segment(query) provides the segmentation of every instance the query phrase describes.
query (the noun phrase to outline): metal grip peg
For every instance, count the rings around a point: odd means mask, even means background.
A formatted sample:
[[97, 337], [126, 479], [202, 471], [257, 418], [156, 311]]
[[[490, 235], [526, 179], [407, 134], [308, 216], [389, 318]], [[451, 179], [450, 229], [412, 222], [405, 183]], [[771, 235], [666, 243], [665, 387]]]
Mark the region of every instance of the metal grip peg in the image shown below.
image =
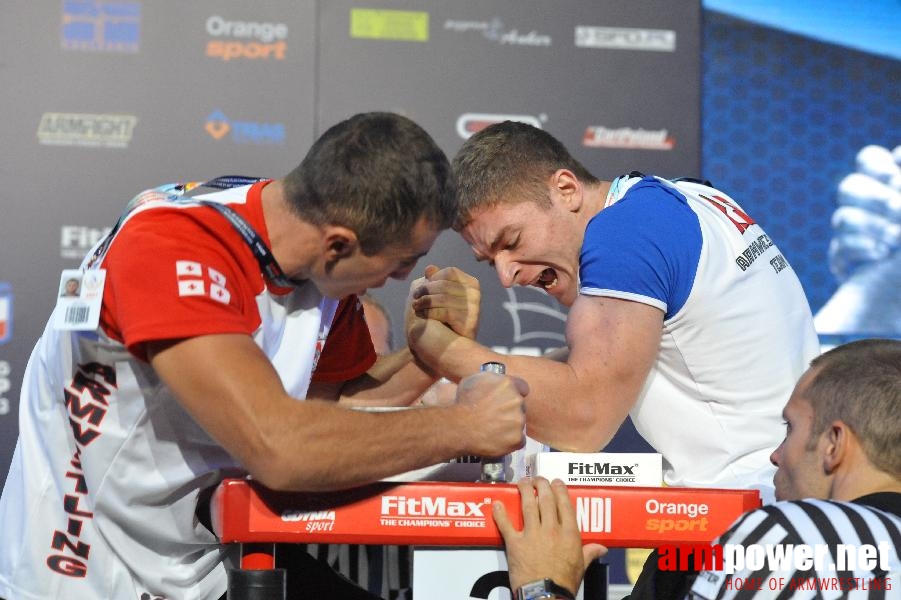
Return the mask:
[[[506, 469], [507, 457], [491, 458], [482, 457], [481, 464], [481, 474], [480, 479], [483, 482], [496, 483], [506, 481]], [[505, 364], [493, 361], [484, 363], [480, 367], [480, 372], [489, 372], [496, 373], [501, 375], [505, 375]]]

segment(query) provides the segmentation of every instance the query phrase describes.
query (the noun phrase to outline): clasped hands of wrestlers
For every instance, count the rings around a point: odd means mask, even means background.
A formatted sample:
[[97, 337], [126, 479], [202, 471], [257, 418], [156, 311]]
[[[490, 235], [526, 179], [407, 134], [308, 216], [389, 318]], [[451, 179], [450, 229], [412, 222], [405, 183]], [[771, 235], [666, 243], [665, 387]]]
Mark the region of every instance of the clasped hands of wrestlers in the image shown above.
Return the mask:
[[[430, 264], [425, 270], [424, 275], [411, 283], [405, 320], [408, 346], [421, 367], [430, 371], [430, 365], [447, 364], [449, 357], [444, 354], [455, 352], [455, 346], [461, 339], [474, 340], [478, 329], [481, 294], [479, 282], [476, 278], [455, 267], [439, 268]], [[525, 442], [525, 398], [529, 391], [528, 384], [521, 378], [488, 373], [476, 372], [461, 379], [458, 385], [445, 381], [436, 383], [423, 397], [423, 403], [445, 404], [456, 403], [471, 408], [475, 419], [492, 432], [490, 437], [496, 448], [505, 438], [514, 442], [503, 453], [521, 448]], [[498, 455], [497, 450], [481, 454], [489, 457]]]
[[[516, 589], [528, 582], [548, 577], [572, 591], [577, 590], [588, 564], [606, 553], [606, 548], [598, 544], [583, 545], [574, 510], [564, 483], [559, 480], [549, 482], [543, 478], [523, 478], [518, 484], [522, 503], [523, 529], [518, 531], [508, 516], [504, 504], [497, 502], [493, 504], [493, 516], [505, 543], [511, 578], [511, 589]], [[409, 346], [416, 357], [426, 364], [441, 364], [443, 353], [450, 352], [458, 336], [473, 339], [477, 333], [481, 295], [478, 280], [457, 268], [451, 267], [442, 269], [430, 264], [425, 270], [425, 275], [412, 282], [405, 324]], [[520, 378], [484, 373], [479, 376], [510, 381], [524, 397], [528, 392], [528, 385]], [[470, 390], [474, 378], [461, 380], [457, 397], [460, 401]]]

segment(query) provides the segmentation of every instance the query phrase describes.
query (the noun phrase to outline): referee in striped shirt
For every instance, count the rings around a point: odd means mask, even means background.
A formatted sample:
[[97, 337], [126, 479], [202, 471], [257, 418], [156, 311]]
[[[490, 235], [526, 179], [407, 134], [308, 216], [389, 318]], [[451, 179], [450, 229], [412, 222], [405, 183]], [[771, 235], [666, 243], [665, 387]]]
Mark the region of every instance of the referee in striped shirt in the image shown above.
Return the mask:
[[[736, 567], [734, 573], [703, 571], [694, 581], [689, 597], [696, 600], [766, 598], [796, 598], [901, 599], [901, 576], [898, 549], [901, 544], [901, 341], [870, 339], [839, 346], [814, 359], [808, 371], [801, 378], [783, 411], [787, 436], [770, 458], [778, 468], [774, 479], [778, 502], [743, 515], [716, 541], [723, 546], [763, 547], [765, 557], [767, 548], [806, 545], [825, 554], [819, 564], [784, 564], [781, 569], [764, 560], [761, 568]], [[843, 543], [857, 550], [865, 544], [876, 549], [876, 556], [863, 566], [839, 559]]]

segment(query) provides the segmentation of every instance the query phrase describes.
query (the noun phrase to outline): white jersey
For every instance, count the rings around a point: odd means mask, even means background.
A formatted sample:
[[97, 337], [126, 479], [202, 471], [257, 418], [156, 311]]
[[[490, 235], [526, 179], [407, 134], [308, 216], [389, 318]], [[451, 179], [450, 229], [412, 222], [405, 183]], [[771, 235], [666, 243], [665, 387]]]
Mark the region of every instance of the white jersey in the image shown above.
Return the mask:
[[[153, 201], [133, 211], [117, 232], [101, 265], [108, 270], [100, 328], [95, 331], [59, 331], [49, 324], [34, 350], [25, 373], [20, 402], [20, 433], [0, 506], [0, 598], [104, 600], [217, 599], [226, 592], [226, 566], [234, 566], [232, 553], [198, 520], [198, 505], [224, 475], [242, 473], [239, 465], [182, 408], [142, 356], [143, 342], [221, 332], [250, 334], [273, 363], [290, 395], [303, 399], [318, 361], [325, 377], [364, 372], [372, 363], [343, 350], [339, 360], [322, 351], [327, 335], [339, 328], [339, 301], [323, 297], [312, 284], [286, 290], [266, 285], [254, 255], [229, 223], [210, 208], [193, 203], [176, 206]], [[260, 195], [263, 184], [210, 194], [212, 201], [226, 202], [265, 237]], [[361, 318], [353, 327], [366, 328]]]
[[580, 260], [580, 294], [625, 298], [660, 308], [665, 314], [659, 353], [631, 415], [638, 432], [664, 457], [666, 484], [693, 487], [758, 488], [771, 501], [774, 470], [768, 459], [784, 435], [780, 414], [795, 384], [819, 349], [809, 306], [797, 276], [772, 240], [732, 199], [715, 189], [693, 182], [674, 183], [656, 178], [622, 177], [613, 183], [610, 204], [589, 222]]

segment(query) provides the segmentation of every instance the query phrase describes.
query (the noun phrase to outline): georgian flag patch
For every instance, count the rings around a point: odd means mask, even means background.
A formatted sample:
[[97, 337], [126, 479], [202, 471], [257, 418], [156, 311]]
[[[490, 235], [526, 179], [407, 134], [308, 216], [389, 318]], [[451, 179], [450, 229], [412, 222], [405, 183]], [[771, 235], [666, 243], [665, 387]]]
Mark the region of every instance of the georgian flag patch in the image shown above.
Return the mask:
[[179, 296], [207, 296], [216, 301], [225, 304], [229, 303], [231, 295], [227, 288], [227, 281], [225, 275], [210, 267], [204, 267], [200, 262], [184, 260], [177, 260], [176, 265], [176, 273]]

